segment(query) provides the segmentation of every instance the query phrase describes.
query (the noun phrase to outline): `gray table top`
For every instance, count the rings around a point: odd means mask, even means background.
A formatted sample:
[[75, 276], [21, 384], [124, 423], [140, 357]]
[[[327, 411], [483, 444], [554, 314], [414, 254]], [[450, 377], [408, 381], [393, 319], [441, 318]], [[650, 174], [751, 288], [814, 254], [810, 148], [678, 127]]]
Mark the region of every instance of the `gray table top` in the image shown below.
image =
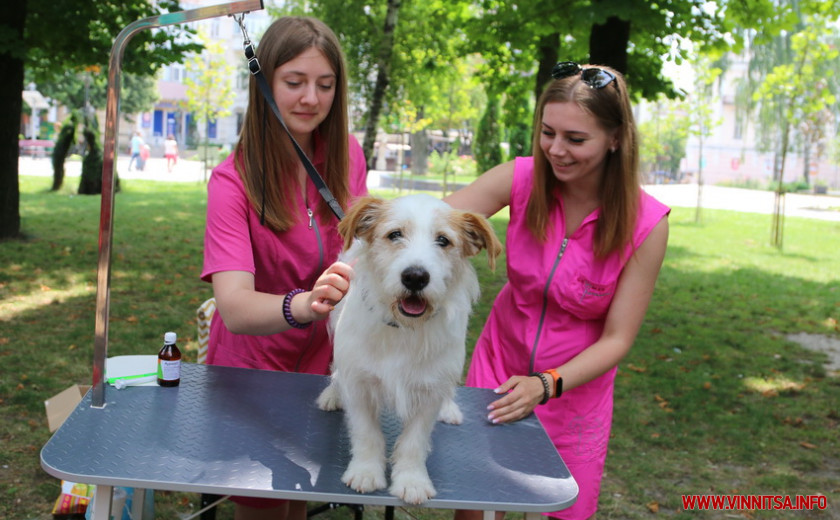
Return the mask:
[[[105, 408], [92, 408], [90, 391], [41, 451], [41, 464], [47, 473], [66, 480], [104, 485], [329, 502], [400, 506], [404, 503], [383, 490], [359, 495], [339, 480], [349, 460], [349, 440], [341, 412], [320, 411], [314, 401], [329, 380], [323, 376], [244, 369], [183, 363], [180, 387], [170, 388], [140, 386], [107, 390]], [[438, 493], [425, 507], [537, 512], [556, 511], [573, 505], [579, 489], [535, 415], [509, 425], [491, 425], [486, 419], [486, 405], [498, 397], [489, 390], [461, 387], [455, 394], [464, 415], [463, 425], [436, 424], [427, 468]], [[388, 416], [383, 422], [390, 448], [399, 431], [399, 423]]]

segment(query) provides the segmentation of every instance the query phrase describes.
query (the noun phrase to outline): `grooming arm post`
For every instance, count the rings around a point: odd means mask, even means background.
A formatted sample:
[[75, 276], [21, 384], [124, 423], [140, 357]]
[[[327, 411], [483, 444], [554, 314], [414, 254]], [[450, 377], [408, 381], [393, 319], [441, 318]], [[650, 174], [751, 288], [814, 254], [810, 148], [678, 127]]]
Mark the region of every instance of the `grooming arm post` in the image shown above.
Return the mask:
[[111, 250], [113, 231], [113, 223], [116, 138], [118, 134], [118, 125], [121, 63], [125, 47], [130, 39], [141, 30], [185, 23], [205, 19], [259, 10], [263, 8], [262, 0], [245, 0], [179, 12], [164, 14], [136, 21], [124, 28], [116, 38], [111, 51], [109, 64], [103, 160], [97, 279], [92, 407], [105, 407], [105, 361], [107, 357], [110, 295]]

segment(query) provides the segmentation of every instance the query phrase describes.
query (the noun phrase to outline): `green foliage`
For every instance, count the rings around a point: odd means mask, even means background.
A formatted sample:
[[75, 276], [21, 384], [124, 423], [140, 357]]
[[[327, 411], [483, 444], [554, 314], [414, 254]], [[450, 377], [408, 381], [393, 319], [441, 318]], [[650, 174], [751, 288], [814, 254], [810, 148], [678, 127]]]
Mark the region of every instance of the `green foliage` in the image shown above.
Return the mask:
[[501, 138], [499, 123], [499, 101], [497, 97], [490, 97], [484, 114], [479, 122], [473, 145], [473, 152], [477, 165], [478, 171], [483, 172], [502, 162], [500, 142]]
[[532, 138], [533, 110], [527, 92], [516, 93], [508, 90], [503, 105], [503, 125], [507, 134], [508, 150], [508, 160], [518, 156], [530, 156], [532, 149]]
[[208, 35], [200, 31], [198, 39], [204, 46], [204, 51], [191, 57], [186, 63], [187, 76], [184, 82], [187, 88], [187, 99], [184, 108], [189, 112], [193, 113], [195, 120], [199, 123], [206, 123], [214, 121], [218, 118], [230, 115], [234, 100], [233, 91], [233, 83], [234, 69], [226, 55], [224, 46], [218, 41], [212, 41]]
[[651, 106], [653, 116], [637, 125], [640, 137], [640, 164], [643, 172], [650, 173], [657, 171], [666, 171], [672, 179], [679, 179], [680, 164], [686, 153], [686, 146], [691, 122], [690, 118], [685, 117], [685, 103], [666, 99], [662, 95]]
[[433, 176], [442, 176], [452, 174], [458, 177], [471, 177], [477, 174], [476, 164], [473, 158], [466, 156], [462, 157], [458, 155], [457, 146], [454, 146], [452, 151], [448, 152], [440, 153], [436, 151], [432, 151], [429, 157], [429, 174]]
[[[53, 77], [38, 84], [38, 90], [44, 95], [67, 107], [81, 110], [85, 108], [87, 102], [93, 107], [99, 109], [105, 109], [107, 97], [107, 75], [101, 73], [100, 67], [94, 66], [87, 70], [79, 72], [65, 69]], [[158, 98], [157, 82], [154, 76], [143, 76], [135, 74], [127, 73], [121, 76], [120, 105], [121, 114], [129, 120], [134, 114], [151, 110]]]
[[792, 32], [779, 36], [765, 45], [756, 49], [756, 67], [760, 82], [756, 81], [751, 100], [757, 104], [758, 116], [761, 122], [759, 126], [759, 142], [763, 150], [785, 153], [793, 141], [787, 137], [791, 131], [801, 130], [803, 146], [809, 148], [821, 139], [829, 119], [828, 114], [838, 95], [835, 74], [840, 53], [837, 49], [838, 40], [836, 30], [831, 30], [830, 18], [815, 16], [796, 26]]
[[[418, 126], [419, 121], [406, 120], [402, 115], [407, 104], [423, 119], [436, 121], [438, 130], [469, 127], [479, 114], [479, 80], [473, 72], [475, 58], [465, 50], [466, 39], [464, 29], [471, 14], [470, 3], [465, 0], [440, 0], [412, 1], [401, 2], [395, 31], [389, 71], [389, 82], [383, 107], [385, 111], [383, 119], [392, 122], [399, 118], [403, 127]], [[302, 14], [318, 17], [330, 26], [339, 37], [348, 63], [350, 85], [354, 96], [367, 110], [361, 114], [355, 114], [352, 124], [363, 127], [369, 116], [379, 64], [376, 59], [382, 51], [387, 2], [372, 3], [360, 0], [326, 0], [310, 1], [296, 0], [285, 2], [285, 8], [277, 10], [277, 14]]]
[[[28, 0], [25, 33], [25, 42], [27, 50], [26, 69], [31, 80], [39, 84], [59, 81], [66, 71], [81, 72], [90, 67], [98, 67], [98, 71], [107, 71], [109, 56], [116, 36], [132, 22], [163, 13], [181, 10], [177, 0], [150, 2], [143, 0], [107, 0], [92, 2], [79, 2], [75, 0]], [[124, 51], [123, 72], [151, 77], [162, 65], [181, 61], [185, 53], [200, 51], [201, 46], [189, 41], [189, 36], [194, 31], [185, 26], [173, 26], [156, 31], [141, 31], [132, 38]]]

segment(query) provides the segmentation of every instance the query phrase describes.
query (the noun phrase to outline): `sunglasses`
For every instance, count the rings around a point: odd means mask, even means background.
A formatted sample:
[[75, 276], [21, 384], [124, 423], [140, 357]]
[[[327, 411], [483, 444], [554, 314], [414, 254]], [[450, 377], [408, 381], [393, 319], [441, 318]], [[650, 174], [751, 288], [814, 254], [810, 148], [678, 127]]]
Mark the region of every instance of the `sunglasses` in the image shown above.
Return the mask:
[[592, 88], [601, 89], [605, 87], [616, 80], [616, 76], [608, 71], [598, 68], [583, 68], [575, 62], [559, 62], [553, 68], [551, 74], [554, 79], [561, 79], [581, 74], [581, 80]]

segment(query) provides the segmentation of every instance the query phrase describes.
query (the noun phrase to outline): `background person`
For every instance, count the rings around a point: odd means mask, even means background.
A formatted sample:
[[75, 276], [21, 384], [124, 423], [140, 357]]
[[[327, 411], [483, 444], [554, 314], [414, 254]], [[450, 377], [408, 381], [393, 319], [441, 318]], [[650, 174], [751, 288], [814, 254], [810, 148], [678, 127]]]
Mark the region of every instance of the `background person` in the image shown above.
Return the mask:
[[151, 149], [148, 144], [144, 143], [141, 146], [139, 157], [136, 163], [136, 166], [139, 171], [144, 171], [147, 162], [150, 156]]
[[169, 134], [164, 142], [164, 155], [166, 159], [168, 172], [171, 173], [174, 166], [177, 162], [178, 156], [178, 147], [177, 142], [173, 134]]
[[[213, 170], [209, 183], [203, 280], [212, 282], [218, 316], [211, 321], [208, 351], [208, 364], [328, 375], [332, 349], [324, 320], [348, 290], [353, 268], [336, 260], [343, 244], [336, 228], [338, 222], [306, 173], [288, 137], [261, 94], [252, 75], [249, 90], [250, 99], [239, 141], [230, 156]], [[281, 113], [293, 136], [310, 158], [341, 206], [346, 209], [357, 197], [367, 194], [365, 157], [357, 141], [348, 133], [347, 72], [337, 37], [325, 24], [312, 18], [284, 17], [274, 22], [264, 34], [255, 53]], [[236, 497], [235, 519], [305, 519], [306, 502]]]
[[136, 130], [133, 135], [130, 142], [130, 158], [128, 166], [128, 171], [131, 171], [132, 165], [136, 161], [134, 160], [139, 160], [142, 149], [142, 147], [145, 143], [143, 139], [141, 131]]
[[[570, 509], [550, 514], [556, 518], [585, 519], [595, 515], [612, 419], [614, 379], [618, 362], [627, 354], [643, 321], [666, 250], [669, 209], [641, 190], [638, 166], [638, 140], [624, 77], [614, 70], [565, 62], [555, 66], [553, 78], [538, 101], [534, 124], [533, 157], [521, 157], [491, 169], [473, 183], [446, 198], [451, 205], [490, 216], [508, 205], [510, 214], [506, 245], [508, 281], [499, 293], [473, 353], [466, 383], [470, 386], [494, 388], [501, 397], [489, 406], [487, 419], [495, 423], [515, 422], [535, 411], [581, 489], [577, 501]], [[457, 511], [456, 518], [478, 517], [479, 512]]]

